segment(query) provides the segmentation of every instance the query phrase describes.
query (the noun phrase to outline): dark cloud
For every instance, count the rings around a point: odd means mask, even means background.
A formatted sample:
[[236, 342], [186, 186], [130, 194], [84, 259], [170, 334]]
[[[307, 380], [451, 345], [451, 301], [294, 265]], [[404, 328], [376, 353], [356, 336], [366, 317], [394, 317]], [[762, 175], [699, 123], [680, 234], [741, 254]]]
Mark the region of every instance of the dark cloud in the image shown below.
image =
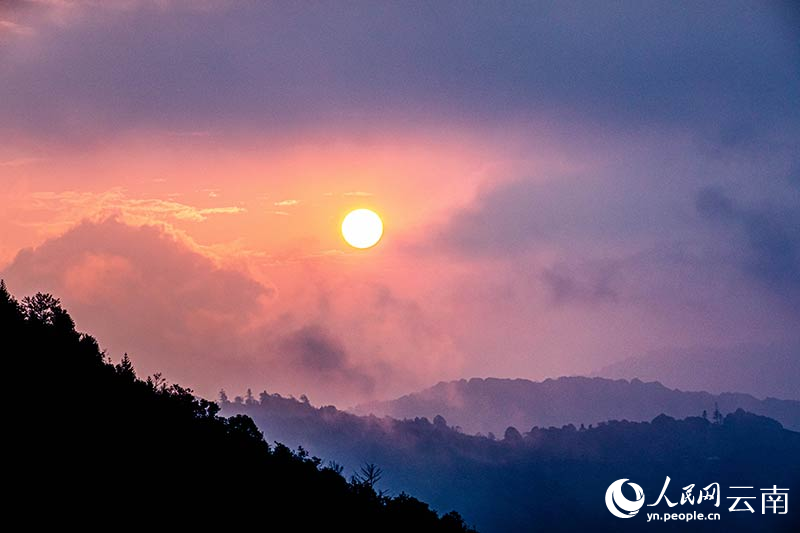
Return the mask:
[[542, 187], [528, 181], [519, 181], [497, 187], [485, 192], [477, 198], [473, 205], [456, 213], [439, 233], [437, 239], [442, 246], [469, 255], [479, 255], [501, 253], [505, 254], [524, 251], [533, 243], [545, 240], [558, 222], [540, 215], [536, 207], [547, 205], [538, 194]]
[[556, 304], [577, 302], [588, 303], [615, 302], [619, 295], [614, 285], [614, 277], [615, 273], [612, 269], [597, 267], [582, 273], [577, 273], [575, 269], [566, 264], [563, 263], [544, 268], [541, 275], [542, 282], [550, 289], [553, 302]]
[[321, 384], [331, 384], [331, 380], [337, 382], [355, 386], [359, 393], [372, 393], [375, 386], [375, 380], [350, 363], [344, 346], [320, 325], [308, 325], [286, 336], [280, 343], [280, 348], [282, 353], [289, 356], [295, 365], [304, 372], [311, 374], [318, 378]]
[[696, 206], [699, 213], [706, 219], [720, 223], [730, 232], [730, 237], [735, 239], [737, 249], [743, 250], [743, 270], [768, 286], [800, 305], [800, 245], [800, 205], [781, 207], [772, 206], [750, 207], [740, 205], [721, 188], [705, 188], [697, 193]]
[[708, 218], [722, 218], [726, 219], [730, 218], [734, 215], [735, 211], [732, 200], [719, 188], [708, 187], [698, 191], [695, 204], [699, 213]]
[[5, 126], [37, 135], [87, 139], [122, 130], [156, 126], [173, 130], [242, 129], [285, 134], [296, 129], [334, 123], [369, 129], [387, 124], [437, 124], [444, 120], [467, 125], [537, 116], [596, 121], [609, 131], [622, 124], [639, 126], [656, 123], [685, 125], [735, 145], [778, 125], [797, 124], [800, 93], [796, 31], [787, 30], [785, 9], [751, 2], [627, 3], [620, 5], [531, 2], [489, 3], [431, 2], [376, 3], [372, 2], [254, 3], [205, 2], [200, 10], [188, 2], [127, 2], [127, 9], [112, 3], [71, 8], [59, 23], [42, 14], [35, 39], [19, 39], [0, 53], [0, 108]]
[[503, 183], [481, 191], [471, 205], [456, 211], [444, 225], [434, 231], [437, 246], [467, 256], [517, 256], [538, 248], [556, 245], [560, 247], [579, 246], [593, 241], [625, 238], [638, 234], [659, 232], [664, 220], [656, 220], [652, 210], [660, 200], [653, 195], [646, 196], [645, 179], [638, 179], [639, 183], [632, 183], [632, 179], [619, 174], [608, 176], [599, 174], [595, 176], [585, 177], [563, 176], [547, 180], [523, 179]]
[[289, 336], [283, 343], [283, 348], [296, 356], [299, 363], [303, 366], [307, 366], [317, 371], [325, 372], [343, 369], [347, 364], [345, 348], [318, 326], [308, 326]]

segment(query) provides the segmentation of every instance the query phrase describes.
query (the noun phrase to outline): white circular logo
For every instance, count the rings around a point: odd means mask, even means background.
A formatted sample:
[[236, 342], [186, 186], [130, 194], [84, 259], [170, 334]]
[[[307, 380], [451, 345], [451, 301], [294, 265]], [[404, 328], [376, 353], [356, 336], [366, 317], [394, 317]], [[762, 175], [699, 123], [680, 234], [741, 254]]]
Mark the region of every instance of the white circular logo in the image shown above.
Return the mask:
[[628, 500], [622, 493], [622, 487], [629, 479], [621, 479], [614, 482], [608, 487], [605, 497], [605, 502], [610, 512], [615, 516], [621, 518], [629, 518], [635, 516], [644, 504], [644, 493], [642, 488], [637, 484], [630, 482], [627, 484], [635, 490], [635, 500]]

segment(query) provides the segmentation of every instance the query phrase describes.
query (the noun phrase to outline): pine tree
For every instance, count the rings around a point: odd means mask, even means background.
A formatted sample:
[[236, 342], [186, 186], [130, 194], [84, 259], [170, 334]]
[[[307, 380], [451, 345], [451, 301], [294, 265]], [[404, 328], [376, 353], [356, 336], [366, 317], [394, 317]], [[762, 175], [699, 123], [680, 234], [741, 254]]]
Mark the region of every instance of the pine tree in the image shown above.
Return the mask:
[[714, 424], [722, 424], [723, 420], [723, 416], [719, 409], [718, 404], [719, 403], [715, 402], [715, 408], [712, 416]]

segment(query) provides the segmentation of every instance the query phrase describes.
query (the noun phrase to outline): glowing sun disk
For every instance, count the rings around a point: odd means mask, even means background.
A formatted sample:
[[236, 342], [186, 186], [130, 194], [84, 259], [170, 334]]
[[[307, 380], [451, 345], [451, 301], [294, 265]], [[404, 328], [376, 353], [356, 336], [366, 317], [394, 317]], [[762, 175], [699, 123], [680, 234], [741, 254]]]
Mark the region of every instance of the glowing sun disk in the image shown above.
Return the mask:
[[381, 218], [374, 212], [368, 209], [357, 209], [347, 214], [342, 223], [341, 231], [344, 238], [347, 243], [352, 246], [359, 249], [365, 249], [376, 245], [381, 238], [383, 233], [383, 224]]

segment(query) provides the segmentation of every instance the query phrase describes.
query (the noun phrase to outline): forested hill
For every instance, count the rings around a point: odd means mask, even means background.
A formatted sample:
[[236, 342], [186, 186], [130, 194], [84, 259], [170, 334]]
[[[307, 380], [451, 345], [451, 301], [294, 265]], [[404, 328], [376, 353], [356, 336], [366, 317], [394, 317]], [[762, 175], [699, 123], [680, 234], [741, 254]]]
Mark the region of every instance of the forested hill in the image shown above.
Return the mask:
[[431, 531], [454, 532], [468, 531], [457, 512], [439, 516], [424, 503], [404, 494], [389, 498], [377, 493], [370, 478], [345, 479], [335, 467], [325, 467], [321, 460], [279, 445], [269, 446], [251, 419], [246, 416], [220, 417], [217, 404], [195, 397], [190, 390], [164, 382], [159, 376], [139, 379], [127, 357], [119, 364], [111, 364], [93, 337], [77, 332], [72, 319], [53, 296], [42, 294], [17, 302], [0, 282], [0, 331], [7, 374], [14, 397], [27, 399], [16, 403], [6, 424], [12, 451], [7, 453], [8, 509], [30, 527], [98, 524], [109, 530], [124, 526], [145, 526], [156, 529], [175, 524], [183, 529], [200, 526], [249, 524], [263, 529], [363, 531]]
[[[385, 472], [380, 488], [394, 491], [407, 488], [436, 507], [461, 509], [467, 521], [487, 533], [527, 531], [645, 531], [645, 512], [628, 521], [612, 516], [602, 498], [611, 482], [628, 477], [644, 489], [648, 505], [654, 503], [668, 476], [673, 480], [667, 493], [672, 501], [680, 501], [681, 488], [693, 484], [696, 490], [713, 482], [720, 483], [722, 495], [719, 508], [726, 532], [755, 532], [800, 531], [800, 516], [792, 511], [783, 516], [730, 512], [728, 497], [737, 495], [730, 487], [745, 485], [759, 489], [775, 485], [796, 491], [800, 480], [800, 434], [783, 428], [777, 421], [740, 410], [708, 417], [696, 416], [680, 420], [661, 414], [647, 422], [610, 421], [584, 426], [509, 428], [495, 438], [465, 434], [441, 416], [397, 420], [387, 417], [359, 416], [337, 410], [334, 406], [316, 407], [304, 396], [298, 400], [264, 392], [255, 396], [251, 393], [220, 404], [225, 414], [248, 414], [269, 438], [307, 447], [311, 452], [336, 457], [349, 472], [365, 460], [379, 465]], [[718, 531], [718, 527], [702, 521], [655, 525], [670, 531]], [[664, 505], [646, 508], [652, 512], [671, 508]], [[687, 511], [687, 505], [672, 510]]]

